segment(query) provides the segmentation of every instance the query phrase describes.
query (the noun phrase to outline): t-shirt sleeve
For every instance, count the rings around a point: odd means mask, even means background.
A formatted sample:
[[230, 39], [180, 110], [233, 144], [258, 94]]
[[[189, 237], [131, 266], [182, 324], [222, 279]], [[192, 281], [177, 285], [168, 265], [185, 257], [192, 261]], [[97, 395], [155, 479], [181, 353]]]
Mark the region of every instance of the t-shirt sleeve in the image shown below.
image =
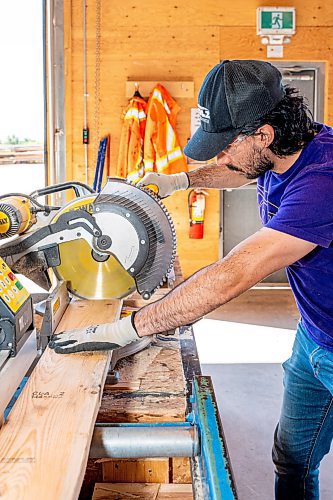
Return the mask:
[[281, 204], [277, 212], [264, 226], [305, 240], [327, 248], [330, 246], [333, 240], [333, 165], [332, 172], [324, 172], [308, 171], [292, 181], [288, 186], [281, 200]]

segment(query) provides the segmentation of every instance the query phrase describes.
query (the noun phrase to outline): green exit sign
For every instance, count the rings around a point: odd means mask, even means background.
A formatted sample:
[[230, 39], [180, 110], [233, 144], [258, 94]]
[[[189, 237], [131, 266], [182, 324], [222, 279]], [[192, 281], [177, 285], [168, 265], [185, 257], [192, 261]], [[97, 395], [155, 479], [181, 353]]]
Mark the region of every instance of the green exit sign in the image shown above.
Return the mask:
[[281, 34], [291, 35], [295, 33], [295, 28], [296, 24], [295, 17], [295, 7], [261, 7], [257, 9], [257, 34], [261, 35], [276, 34]]

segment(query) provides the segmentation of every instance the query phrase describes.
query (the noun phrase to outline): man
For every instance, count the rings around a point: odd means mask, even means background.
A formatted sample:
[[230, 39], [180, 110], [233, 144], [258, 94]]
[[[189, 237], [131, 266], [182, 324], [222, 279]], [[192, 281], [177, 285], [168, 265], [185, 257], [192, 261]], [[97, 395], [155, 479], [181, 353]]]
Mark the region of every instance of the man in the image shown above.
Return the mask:
[[285, 267], [301, 316], [291, 358], [285, 364], [285, 392], [280, 420], [276, 430], [273, 453], [276, 470], [276, 499], [319, 499], [318, 469], [321, 459], [329, 450], [333, 434], [333, 219], [333, 129], [312, 121], [302, 97], [293, 89], [283, 87], [279, 71], [266, 61], [223, 61], [214, 67], [205, 78], [199, 94], [199, 106], [201, 113], [201, 126], [185, 148], [185, 153], [194, 159], [205, 160], [216, 157], [216, 163], [207, 165], [191, 172], [166, 176], [150, 173], [142, 181], [142, 185], [156, 184], [162, 198], [177, 190], [192, 187], [219, 188], [236, 188], [258, 178], [258, 201], [263, 228], [239, 244], [224, 258], [200, 270], [162, 299], [141, 309], [133, 316], [114, 323], [66, 333], [56, 338], [51, 345], [59, 353], [115, 348], [144, 336], [173, 329], [193, 322], [247, 290], [275, 271]]

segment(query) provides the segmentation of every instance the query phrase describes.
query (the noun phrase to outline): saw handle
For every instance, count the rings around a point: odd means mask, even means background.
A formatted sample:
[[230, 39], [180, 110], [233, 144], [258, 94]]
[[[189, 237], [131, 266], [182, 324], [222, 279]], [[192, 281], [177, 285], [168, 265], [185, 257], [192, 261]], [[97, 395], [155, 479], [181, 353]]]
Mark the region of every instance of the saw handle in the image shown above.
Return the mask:
[[76, 197], [78, 197], [93, 193], [96, 193], [91, 187], [83, 183], [75, 181], [75, 182], [69, 181], [71, 182], [65, 182], [57, 184], [33, 191], [30, 195], [31, 197], [36, 198], [43, 196], [70, 189], [74, 190]]

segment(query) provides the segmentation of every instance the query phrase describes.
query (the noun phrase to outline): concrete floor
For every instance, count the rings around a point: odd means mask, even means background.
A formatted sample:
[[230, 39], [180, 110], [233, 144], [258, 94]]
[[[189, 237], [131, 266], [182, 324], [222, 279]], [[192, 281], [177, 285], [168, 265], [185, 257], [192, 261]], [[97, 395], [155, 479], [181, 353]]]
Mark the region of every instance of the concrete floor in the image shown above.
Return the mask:
[[[212, 376], [240, 500], [267, 500], [274, 499], [274, 477], [271, 459], [271, 450], [273, 434], [279, 415], [282, 396], [282, 373], [281, 362], [289, 357], [294, 337], [294, 331], [299, 316], [290, 290], [274, 288], [252, 290], [217, 310], [195, 325], [195, 333], [203, 374]], [[323, 460], [321, 468], [321, 500], [331, 500], [333, 496], [333, 452]]]

